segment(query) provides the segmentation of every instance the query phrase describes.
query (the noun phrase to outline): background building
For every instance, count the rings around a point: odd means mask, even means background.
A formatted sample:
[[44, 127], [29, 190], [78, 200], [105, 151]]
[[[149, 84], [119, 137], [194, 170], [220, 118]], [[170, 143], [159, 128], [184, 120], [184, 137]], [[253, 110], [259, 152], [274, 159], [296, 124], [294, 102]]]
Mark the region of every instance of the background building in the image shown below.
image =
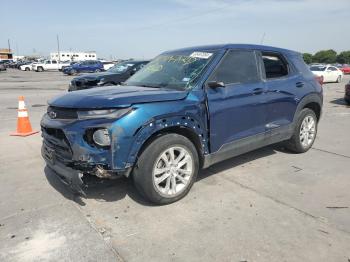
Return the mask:
[[8, 60], [8, 59], [12, 60], [13, 58], [13, 54], [11, 49], [1, 48], [0, 49], [0, 60]]
[[67, 60], [74, 61], [94, 60], [97, 60], [97, 56], [95, 51], [81, 52], [64, 51], [60, 51], [60, 58], [59, 60], [58, 52], [54, 52], [50, 53], [50, 57], [52, 60], [56, 60], [67, 61]]

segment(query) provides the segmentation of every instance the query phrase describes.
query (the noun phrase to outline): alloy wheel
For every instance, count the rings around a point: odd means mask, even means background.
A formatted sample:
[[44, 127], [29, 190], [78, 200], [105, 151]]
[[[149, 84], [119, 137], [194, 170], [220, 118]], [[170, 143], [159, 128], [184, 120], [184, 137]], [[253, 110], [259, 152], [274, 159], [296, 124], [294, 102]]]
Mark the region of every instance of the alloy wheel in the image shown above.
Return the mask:
[[157, 191], [161, 194], [166, 197], [174, 197], [180, 194], [187, 188], [190, 183], [191, 179], [194, 170], [193, 166], [194, 164], [192, 156], [188, 150], [183, 147], [179, 146], [175, 146], [167, 149], [160, 154], [155, 163], [152, 176], [153, 178], [153, 182]]
[[316, 122], [314, 118], [312, 116], [308, 115], [304, 118], [304, 119], [301, 125], [299, 134], [301, 145], [305, 148], [309, 147], [313, 142], [315, 138], [316, 130]]

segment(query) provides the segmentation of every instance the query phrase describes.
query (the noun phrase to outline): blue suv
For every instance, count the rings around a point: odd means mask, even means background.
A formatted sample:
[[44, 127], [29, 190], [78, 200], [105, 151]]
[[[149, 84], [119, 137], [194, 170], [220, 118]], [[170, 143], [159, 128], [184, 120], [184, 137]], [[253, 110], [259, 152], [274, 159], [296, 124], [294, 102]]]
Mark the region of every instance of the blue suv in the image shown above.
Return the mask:
[[93, 176], [103, 179], [111, 179], [120, 176], [132, 177], [139, 192], [150, 201], [159, 204], [167, 204], [179, 200], [187, 194], [195, 181], [200, 168], [206, 168], [220, 161], [275, 143], [284, 142], [287, 148], [296, 153], [303, 153], [310, 149], [315, 139], [323, 101], [322, 88], [304, 62], [301, 54], [293, 51], [265, 46], [228, 44], [188, 48], [162, 53], [121, 85], [78, 91], [62, 95], [51, 100], [48, 109], [41, 122], [43, 140], [42, 155], [51, 169], [76, 191], [86, 194], [86, 177]]
[[72, 64], [71, 66], [68, 66], [62, 69], [62, 71], [64, 74], [73, 75], [80, 73], [99, 72], [104, 71], [104, 68], [103, 63], [97, 60], [86, 60], [88, 61], [84, 61]]

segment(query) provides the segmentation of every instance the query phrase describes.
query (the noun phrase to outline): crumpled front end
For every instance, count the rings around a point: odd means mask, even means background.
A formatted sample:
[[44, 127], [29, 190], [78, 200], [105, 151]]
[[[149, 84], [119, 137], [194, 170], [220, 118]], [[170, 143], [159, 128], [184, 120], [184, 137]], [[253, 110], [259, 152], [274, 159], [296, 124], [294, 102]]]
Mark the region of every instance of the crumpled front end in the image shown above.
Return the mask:
[[43, 140], [42, 149], [42, 155], [46, 162], [47, 166], [55, 172], [64, 183], [69, 185], [74, 191], [84, 195], [84, 191], [86, 188], [83, 177], [84, 176], [92, 175], [101, 178], [107, 178], [111, 179], [116, 178], [122, 175], [129, 175], [130, 168], [115, 169], [113, 166], [113, 154], [110, 146], [99, 146], [93, 142], [92, 137], [93, 132], [102, 128], [106, 129], [110, 128], [113, 120], [99, 119], [94, 119], [81, 121], [77, 121], [77, 113], [75, 109], [61, 109], [55, 108], [55, 115], [56, 119], [52, 119], [48, 113], [44, 115], [41, 122], [41, 127]]

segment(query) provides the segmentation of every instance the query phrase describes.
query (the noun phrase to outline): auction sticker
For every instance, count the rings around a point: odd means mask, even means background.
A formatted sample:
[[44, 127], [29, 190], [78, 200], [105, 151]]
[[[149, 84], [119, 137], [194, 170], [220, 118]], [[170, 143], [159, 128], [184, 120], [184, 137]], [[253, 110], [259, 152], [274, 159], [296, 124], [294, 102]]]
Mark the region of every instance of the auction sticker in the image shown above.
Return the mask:
[[205, 59], [207, 59], [212, 56], [212, 53], [202, 52], [194, 52], [189, 56], [191, 57]]

